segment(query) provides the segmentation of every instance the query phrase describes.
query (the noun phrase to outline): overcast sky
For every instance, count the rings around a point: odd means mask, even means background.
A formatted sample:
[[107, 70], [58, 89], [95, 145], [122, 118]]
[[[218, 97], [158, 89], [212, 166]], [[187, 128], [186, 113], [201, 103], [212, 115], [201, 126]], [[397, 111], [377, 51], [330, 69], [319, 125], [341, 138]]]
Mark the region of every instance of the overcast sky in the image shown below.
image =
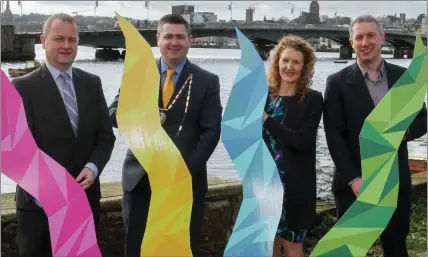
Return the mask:
[[[98, 9], [96, 7], [96, 15], [107, 16], [113, 17], [116, 10], [120, 15], [140, 19], [146, 19], [149, 14], [149, 20], [158, 19], [165, 14], [171, 12], [171, 6], [185, 3], [196, 6], [195, 11], [206, 12], [213, 12], [218, 15], [218, 19], [230, 20], [231, 14], [228, 8], [230, 1], [149, 1], [149, 12], [145, 5], [145, 1], [99, 1]], [[353, 18], [361, 14], [368, 13], [376, 16], [389, 15], [395, 15], [399, 16], [400, 12], [406, 13], [406, 18], [415, 18], [421, 13], [427, 13], [427, 0], [425, 1], [318, 1], [320, 6], [320, 15], [326, 15], [333, 17], [337, 9], [337, 16], [347, 16]], [[299, 16], [300, 11], [309, 11], [309, 1], [232, 1], [232, 13], [233, 19], [245, 20], [245, 9], [251, 5], [255, 7], [254, 20], [261, 20], [265, 15], [268, 18], [285, 16], [292, 19], [291, 9], [294, 5], [294, 13], [295, 17]], [[65, 12], [71, 14], [76, 11], [81, 15], [94, 15], [95, 5], [95, 1], [23, 1], [22, 10], [23, 14], [34, 12], [48, 14], [59, 12]], [[21, 9], [16, 0], [10, 2], [12, 12], [16, 14], [21, 14]]]

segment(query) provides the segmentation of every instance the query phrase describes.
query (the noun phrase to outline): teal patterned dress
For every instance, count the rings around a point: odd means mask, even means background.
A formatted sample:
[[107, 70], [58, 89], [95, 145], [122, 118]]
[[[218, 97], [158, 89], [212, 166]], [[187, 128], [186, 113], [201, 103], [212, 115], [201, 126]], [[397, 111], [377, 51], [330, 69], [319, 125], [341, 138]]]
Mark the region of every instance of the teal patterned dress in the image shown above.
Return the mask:
[[[286, 200], [285, 187], [285, 175], [284, 170], [281, 169], [281, 163], [283, 160], [283, 153], [280, 145], [282, 143], [267, 130], [267, 129], [263, 128], [263, 138], [277, 166], [280, 178], [284, 187], [283, 210], [279, 223], [277, 231], [276, 236], [291, 242], [298, 243], [302, 243], [306, 236], [308, 230], [291, 230], [287, 228], [286, 215], [285, 204]], [[288, 109], [286, 104], [292, 96], [280, 96], [276, 97], [269, 97], [265, 107], [265, 111], [270, 117], [279, 121], [283, 124], [285, 120], [287, 115]]]

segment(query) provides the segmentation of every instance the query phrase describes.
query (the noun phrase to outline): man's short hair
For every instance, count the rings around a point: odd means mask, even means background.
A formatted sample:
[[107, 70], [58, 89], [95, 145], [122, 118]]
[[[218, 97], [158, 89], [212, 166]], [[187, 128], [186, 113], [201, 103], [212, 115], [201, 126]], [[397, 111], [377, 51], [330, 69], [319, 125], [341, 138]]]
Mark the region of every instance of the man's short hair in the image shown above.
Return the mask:
[[180, 15], [174, 14], [168, 14], [164, 16], [159, 20], [159, 22], [157, 32], [158, 36], [162, 31], [164, 23], [165, 24], [181, 24], [185, 26], [186, 33], [187, 32], [190, 36], [190, 26], [188, 22]]
[[51, 16], [50, 16], [44, 24], [43, 29], [43, 35], [46, 36], [49, 32], [51, 28], [51, 26], [54, 20], [59, 20], [73, 24], [73, 22], [76, 26], [78, 31], [78, 26], [76, 20], [70, 15], [63, 13], [59, 13]]
[[351, 24], [349, 28], [349, 34], [351, 39], [352, 39], [353, 33], [353, 28], [355, 24], [359, 23], [363, 23], [365, 22], [370, 23], [372, 22], [376, 24], [378, 31], [380, 35], [383, 35], [384, 31], [383, 30], [382, 25], [375, 17], [371, 15], [365, 14], [366, 15], [361, 15], [356, 18]]

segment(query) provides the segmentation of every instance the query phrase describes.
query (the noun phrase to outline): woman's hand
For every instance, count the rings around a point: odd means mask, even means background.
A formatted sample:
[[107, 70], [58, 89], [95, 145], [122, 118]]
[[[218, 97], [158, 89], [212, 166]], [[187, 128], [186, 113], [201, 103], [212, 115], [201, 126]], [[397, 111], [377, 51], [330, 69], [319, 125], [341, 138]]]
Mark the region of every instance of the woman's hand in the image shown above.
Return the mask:
[[269, 117], [267, 113], [265, 111], [263, 114], [262, 120], [263, 118], [263, 122], [264, 121]]

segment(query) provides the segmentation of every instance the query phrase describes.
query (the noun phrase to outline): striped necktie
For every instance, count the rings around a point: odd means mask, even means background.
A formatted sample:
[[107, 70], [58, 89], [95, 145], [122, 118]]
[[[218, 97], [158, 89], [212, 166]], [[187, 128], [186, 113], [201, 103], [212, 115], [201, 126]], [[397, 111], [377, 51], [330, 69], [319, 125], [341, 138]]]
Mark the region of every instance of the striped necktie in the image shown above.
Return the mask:
[[77, 134], [78, 124], [78, 115], [77, 102], [73, 93], [72, 88], [71, 80], [70, 76], [66, 73], [65, 72], [60, 75], [63, 87], [62, 86], [63, 92], [63, 98], [66, 109], [67, 112], [71, 122], [74, 133]]

